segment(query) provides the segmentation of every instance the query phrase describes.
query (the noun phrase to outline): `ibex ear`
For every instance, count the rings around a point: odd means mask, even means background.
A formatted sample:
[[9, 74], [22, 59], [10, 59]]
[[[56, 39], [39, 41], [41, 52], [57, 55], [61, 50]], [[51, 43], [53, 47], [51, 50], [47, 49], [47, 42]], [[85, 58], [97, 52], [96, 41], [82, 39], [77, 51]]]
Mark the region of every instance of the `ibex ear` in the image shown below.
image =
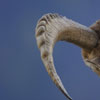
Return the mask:
[[100, 20], [97, 20], [94, 24], [90, 26], [91, 29], [95, 31], [98, 35], [99, 39], [100, 37]]
[[100, 25], [100, 19], [95, 22]]

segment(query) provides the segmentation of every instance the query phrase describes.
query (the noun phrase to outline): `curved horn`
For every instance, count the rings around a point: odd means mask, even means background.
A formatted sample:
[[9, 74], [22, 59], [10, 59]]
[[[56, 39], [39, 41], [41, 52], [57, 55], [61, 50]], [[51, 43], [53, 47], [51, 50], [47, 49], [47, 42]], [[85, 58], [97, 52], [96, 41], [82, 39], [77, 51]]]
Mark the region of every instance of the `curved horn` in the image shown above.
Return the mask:
[[46, 14], [48, 15], [44, 15], [38, 22], [36, 29], [36, 38], [38, 47], [40, 50], [42, 60], [48, 73], [53, 81], [56, 85], [69, 100], [73, 100], [71, 98], [65, 89], [57, 73], [54, 65], [52, 53], [53, 53], [53, 47], [56, 42], [60, 40], [65, 40], [65, 41], [73, 43], [83, 48], [90, 49], [91, 49], [96, 46], [97, 40], [97, 36], [95, 32], [88, 28], [75, 22], [64, 17], [60, 16], [56, 14]]

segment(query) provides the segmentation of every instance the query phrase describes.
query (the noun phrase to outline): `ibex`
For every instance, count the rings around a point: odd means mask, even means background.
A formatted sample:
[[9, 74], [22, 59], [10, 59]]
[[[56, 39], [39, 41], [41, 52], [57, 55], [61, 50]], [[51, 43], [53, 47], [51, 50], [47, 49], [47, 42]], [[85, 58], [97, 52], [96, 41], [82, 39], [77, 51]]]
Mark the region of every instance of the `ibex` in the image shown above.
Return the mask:
[[65, 89], [57, 73], [54, 65], [52, 53], [53, 53], [53, 48], [56, 42], [59, 41], [66, 41], [74, 44], [82, 48], [82, 55], [83, 59], [87, 66], [88, 66], [95, 72], [100, 76], [100, 41], [100, 20], [96, 21], [96, 23], [95, 23], [89, 27], [89, 28], [85, 26], [71, 20], [65, 17], [61, 16], [57, 14], [45, 14], [38, 22], [36, 28], [36, 37], [38, 48], [40, 49], [41, 57], [42, 60], [49, 75], [53, 81], [56, 85], [66, 97], [70, 100], [72, 100], [68, 93]]

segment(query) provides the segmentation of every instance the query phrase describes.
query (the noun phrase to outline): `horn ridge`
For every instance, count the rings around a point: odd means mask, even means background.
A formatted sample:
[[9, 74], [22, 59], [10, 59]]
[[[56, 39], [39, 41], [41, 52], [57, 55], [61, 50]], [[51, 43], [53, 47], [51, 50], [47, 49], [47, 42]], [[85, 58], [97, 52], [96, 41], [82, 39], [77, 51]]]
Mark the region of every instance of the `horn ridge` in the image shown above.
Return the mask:
[[67, 92], [62, 83], [60, 78], [59, 77], [57, 73], [54, 65], [52, 53], [53, 53], [53, 48], [56, 42], [61, 40], [64, 41], [70, 42], [77, 45], [82, 48], [89, 49], [89, 50], [93, 48], [97, 43], [98, 39], [97, 35], [94, 31], [89, 28], [85, 27], [85, 26], [68, 19], [65, 17], [63, 17], [57, 14], [47, 14], [43, 16], [38, 22], [36, 28], [36, 37], [38, 48], [40, 49], [41, 57], [42, 60], [49, 75], [53, 81], [56, 85], [66, 97], [70, 100], [72, 100], [72, 99]]
[[[59, 29], [59, 25], [57, 26], [56, 26], [52, 24], [57, 22], [57, 18], [58, 19], [62, 18], [56, 14], [48, 14], [44, 16], [38, 21], [38, 23], [36, 29], [36, 36], [37, 44], [39, 48], [41, 53], [41, 57], [44, 64], [48, 73], [53, 81], [56, 85], [69, 100], [73, 100], [71, 98], [65, 89], [56, 71], [54, 64], [52, 55], [53, 49], [53, 47], [55, 43], [57, 40], [58, 33]], [[52, 32], [53, 30], [53, 34]]]

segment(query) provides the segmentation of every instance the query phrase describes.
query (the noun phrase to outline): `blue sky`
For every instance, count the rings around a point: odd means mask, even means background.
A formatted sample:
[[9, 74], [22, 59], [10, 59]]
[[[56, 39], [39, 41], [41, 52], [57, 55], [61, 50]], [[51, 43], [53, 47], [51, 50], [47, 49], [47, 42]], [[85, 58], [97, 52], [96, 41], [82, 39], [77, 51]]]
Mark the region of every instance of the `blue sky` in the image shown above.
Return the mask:
[[[76, 21], [87, 26], [91, 25], [93, 23], [100, 18], [100, 1], [98, 0], [0, 0], [0, 100], [67, 100], [64, 96], [56, 87], [52, 82], [46, 71], [42, 62], [40, 58], [40, 54], [36, 44], [35, 35], [35, 27], [38, 20], [43, 14], [50, 13], [58, 13]], [[83, 61], [81, 55], [81, 50], [80, 48], [69, 43], [63, 42], [59, 42], [55, 45], [54, 52], [54, 59], [56, 68], [58, 73], [62, 80], [65, 87], [74, 100], [100, 100], [100, 78], [87, 67], [86, 66]]]

